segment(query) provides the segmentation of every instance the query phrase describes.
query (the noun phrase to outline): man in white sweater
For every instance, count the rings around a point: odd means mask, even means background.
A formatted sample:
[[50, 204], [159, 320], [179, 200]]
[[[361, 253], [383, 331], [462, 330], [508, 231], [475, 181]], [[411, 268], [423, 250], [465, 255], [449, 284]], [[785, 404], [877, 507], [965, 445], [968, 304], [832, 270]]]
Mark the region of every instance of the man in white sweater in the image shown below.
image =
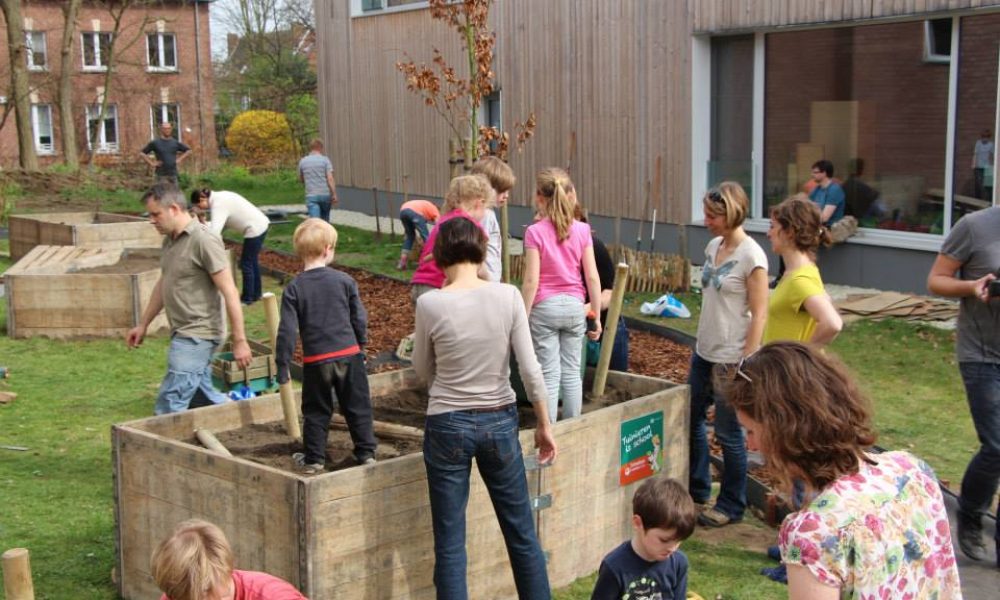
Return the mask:
[[266, 215], [248, 200], [239, 194], [227, 191], [213, 191], [207, 188], [194, 190], [191, 194], [191, 206], [203, 214], [211, 210], [210, 231], [221, 237], [223, 228], [243, 235], [244, 239], [240, 261], [243, 283], [241, 302], [245, 305], [250, 305], [262, 297], [262, 284], [258, 257], [263, 246], [270, 221]]

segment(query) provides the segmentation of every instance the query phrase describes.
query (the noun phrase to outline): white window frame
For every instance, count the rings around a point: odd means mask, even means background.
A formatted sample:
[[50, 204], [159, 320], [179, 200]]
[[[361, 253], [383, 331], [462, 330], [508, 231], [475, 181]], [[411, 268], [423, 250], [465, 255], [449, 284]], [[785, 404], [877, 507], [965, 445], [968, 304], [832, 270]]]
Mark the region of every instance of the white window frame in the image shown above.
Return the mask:
[[[52, 118], [52, 104], [31, 104], [31, 120], [33, 136], [36, 153], [42, 156], [51, 155], [55, 155], [54, 132], [54, 128]], [[46, 144], [42, 143], [41, 116], [43, 112], [47, 113], [48, 121], [48, 137], [50, 142]]]
[[[98, 135], [96, 140], [91, 140], [90, 132], [92, 122], [97, 121], [100, 114], [101, 108], [100, 104], [86, 105], [85, 122], [86, 126], [85, 130], [87, 139], [88, 150], [92, 151], [96, 154], [117, 154], [120, 150], [120, 139], [117, 104], [108, 104], [104, 121], [112, 120], [114, 125], [114, 133], [115, 141], [109, 142], [106, 135], [106, 128], [102, 123], [98, 129]], [[92, 147], [96, 141], [96, 148]]]
[[[44, 71], [48, 70], [48, 59], [46, 33], [42, 31], [37, 31], [29, 30], [25, 32], [27, 66], [30, 71]], [[42, 64], [36, 64], [34, 60], [36, 52], [40, 52], [43, 56], [43, 60]], [[32, 39], [37, 37], [37, 43]]]
[[[924, 29], [924, 50], [923, 58], [924, 62], [933, 63], [947, 64], [951, 63], [953, 54], [941, 54], [936, 52], [935, 39], [932, 22], [949, 18], [945, 18], [929, 19], [923, 21]], [[951, 17], [952, 23], [952, 43], [949, 51], [954, 52], [955, 48], [954, 39], [958, 32], [956, 26], [957, 19]]]
[[366, 17], [393, 13], [427, 9], [429, 6], [429, 1], [416, 1], [414, 3], [391, 7], [387, 6], [389, 0], [381, 0], [382, 8], [364, 9], [364, 0], [350, 0], [350, 14], [352, 18]]
[[[945, 201], [942, 234], [917, 233], [869, 228], [862, 228], [845, 243], [905, 249], [937, 251], [952, 227], [954, 171], [954, 137], [957, 115], [957, 100], [960, 32], [960, 14], [937, 18], [952, 18], [951, 56], [958, 60], [949, 60], [949, 98], [948, 103], [944, 182]], [[785, 30], [775, 27], [756, 32], [754, 59], [752, 170], [753, 184], [751, 203], [751, 217], [744, 222], [744, 229], [753, 232], [766, 232], [769, 227], [769, 219], [764, 212], [763, 172], [765, 79], [765, 35]], [[692, 130], [697, 131], [711, 131], [711, 35], [693, 35], [692, 40]], [[706, 136], [693, 136], [691, 152], [691, 225], [703, 225], [702, 210], [702, 199], [708, 174], [707, 165], [710, 158], [710, 148]], [[998, 58], [997, 116], [994, 131], [1000, 129], [1000, 58]], [[992, 205], [996, 206], [1000, 200], [1000, 191], [995, 184]], [[867, 25], [843, 24], [849, 27], [862, 27]]]
[[[149, 32], [146, 36], [146, 46], [147, 72], [178, 72], [177, 36], [172, 32]], [[154, 36], [157, 40], [157, 57], [160, 64], [156, 65], [149, 63], [150, 57], [150, 38]], [[173, 47], [173, 65], [165, 65], [165, 41], [169, 38]]]
[[181, 112], [179, 103], [155, 103], [150, 106], [151, 139], [156, 139], [159, 135], [159, 125], [165, 121], [170, 121], [169, 116], [169, 107], [173, 107], [176, 117], [175, 121], [171, 121], [179, 143], [182, 139], [183, 131], [181, 125]]
[[[107, 65], [104, 57], [101, 56], [101, 45], [100, 41], [102, 36], [108, 36], [109, 44], [113, 42], [111, 33], [99, 31], [81, 32], [81, 57], [82, 67], [84, 71], [102, 72], [107, 70]], [[96, 63], [92, 64], [86, 64], [86, 50], [88, 43], [93, 44], [93, 53]]]

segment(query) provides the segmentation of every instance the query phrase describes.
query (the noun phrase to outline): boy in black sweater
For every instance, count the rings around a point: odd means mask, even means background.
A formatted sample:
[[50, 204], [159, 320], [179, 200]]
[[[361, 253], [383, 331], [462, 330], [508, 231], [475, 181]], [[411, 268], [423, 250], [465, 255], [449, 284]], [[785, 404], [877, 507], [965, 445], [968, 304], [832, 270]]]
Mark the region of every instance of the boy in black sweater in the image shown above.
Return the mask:
[[289, 381], [289, 364], [293, 355], [297, 336], [301, 336], [303, 348], [303, 378], [302, 399], [304, 452], [294, 454], [293, 458], [304, 474], [315, 474], [324, 471], [328, 431], [335, 400], [339, 405], [348, 426], [354, 447], [353, 455], [358, 464], [375, 463], [376, 441], [373, 432], [373, 416], [363, 350], [366, 341], [367, 314], [359, 296], [357, 284], [350, 276], [327, 266], [333, 258], [338, 234], [333, 226], [319, 218], [310, 218], [298, 226], [292, 237], [296, 253], [304, 262], [304, 270], [284, 289], [276, 352], [280, 384]]

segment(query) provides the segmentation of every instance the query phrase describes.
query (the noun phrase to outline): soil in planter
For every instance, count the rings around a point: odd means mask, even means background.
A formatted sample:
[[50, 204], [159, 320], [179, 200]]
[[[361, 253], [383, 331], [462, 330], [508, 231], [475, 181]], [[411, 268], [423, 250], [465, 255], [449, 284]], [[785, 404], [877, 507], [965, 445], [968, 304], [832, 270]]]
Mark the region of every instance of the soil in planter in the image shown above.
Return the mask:
[[136, 274], [161, 268], [159, 258], [136, 256], [126, 256], [118, 262], [113, 264], [94, 267], [84, 268], [74, 271], [74, 273], [85, 274]]
[[[295, 468], [291, 456], [295, 452], [301, 452], [301, 446], [290, 440], [286, 433], [282, 421], [251, 425], [243, 428], [216, 433], [219, 440], [233, 455], [278, 469], [294, 472]], [[422, 429], [424, 425], [427, 405], [427, 393], [423, 390], [406, 389], [373, 399], [375, 420]], [[353, 445], [347, 430], [331, 427], [327, 443], [327, 471], [335, 471], [356, 466], [352, 455]], [[376, 452], [376, 460], [384, 460], [422, 451], [422, 444], [416, 440], [396, 438], [376, 433], [379, 443]], [[596, 399], [585, 393], [583, 412], [587, 413], [632, 399], [627, 390], [609, 387], [605, 395]], [[530, 406], [519, 406], [520, 429], [529, 429], [535, 426], [536, 420]], [[190, 439], [188, 443], [198, 445], [197, 441]]]

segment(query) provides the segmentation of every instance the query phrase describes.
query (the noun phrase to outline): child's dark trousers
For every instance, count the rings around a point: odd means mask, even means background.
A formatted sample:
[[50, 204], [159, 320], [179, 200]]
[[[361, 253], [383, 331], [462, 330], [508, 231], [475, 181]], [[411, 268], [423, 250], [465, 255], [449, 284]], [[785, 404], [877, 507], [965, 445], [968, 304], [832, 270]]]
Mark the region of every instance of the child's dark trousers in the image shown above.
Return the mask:
[[314, 365], [305, 365], [303, 371], [302, 408], [304, 419], [303, 433], [305, 460], [306, 464], [325, 464], [328, 431], [335, 404], [339, 404], [341, 412], [346, 420], [354, 447], [353, 454], [358, 463], [374, 456], [377, 443], [373, 431], [373, 414], [363, 353], [338, 360]]

